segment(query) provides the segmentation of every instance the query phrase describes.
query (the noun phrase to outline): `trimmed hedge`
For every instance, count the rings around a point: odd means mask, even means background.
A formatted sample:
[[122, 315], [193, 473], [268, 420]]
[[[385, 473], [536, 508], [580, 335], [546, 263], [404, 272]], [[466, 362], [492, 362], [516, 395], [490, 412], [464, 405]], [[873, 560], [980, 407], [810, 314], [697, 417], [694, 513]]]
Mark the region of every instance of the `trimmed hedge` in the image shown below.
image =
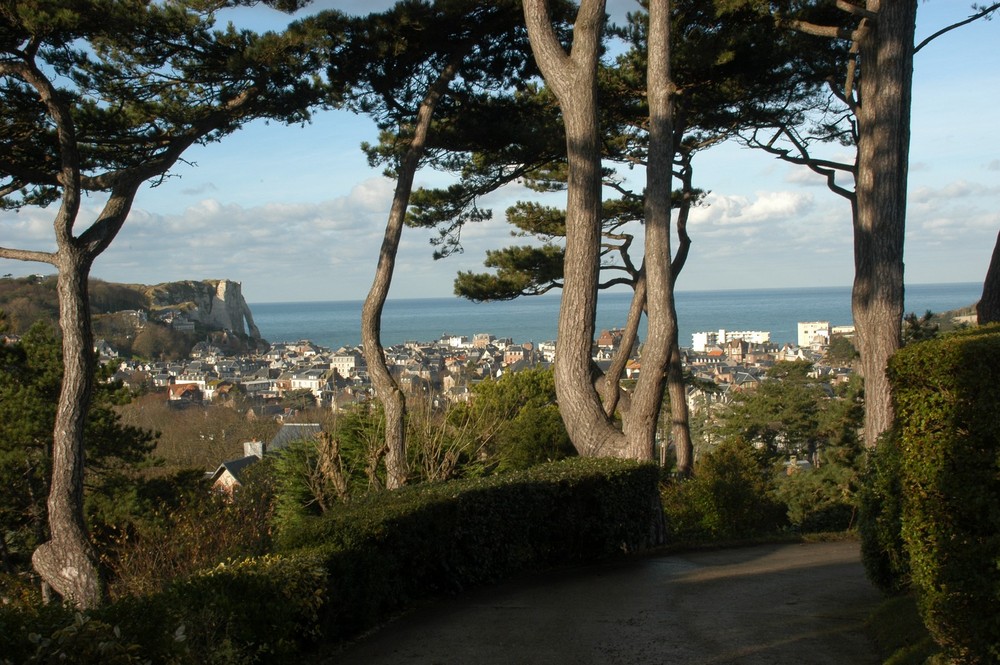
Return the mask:
[[882, 434], [874, 450], [870, 451], [860, 490], [858, 522], [863, 562], [869, 579], [886, 594], [894, 594], [906, 591], [910, 585], [909, 560], [902, 537], [902, 521], [904, 494], [902, 487], [902, 453], [898, 427]]
[[626, 552], [637, 552], [662, 542], [662, 510], [657, 495], [658, 467], [625, 461], [574, 458], [506, 475], [411, 487], [368, 497], [323, 517], [300, 522], [293, 533], [279, 534], [279, 542], [286, 548], [318, 547], [325, 553], [331, 582], [326, 628], [329, 636], [340, 637], [354, 633], [429, 595], [450, 593], [473, 586], [505, 579], [518, 573], [562, 565], [597, 561]]
[[106, 662], [209, 663], [291, 662], [310, 644], [347, 638], [421, 599], [553, 566], [596, 561], [661, 543], [662, 513], [657, 493], [658, 467], [619, 460], [572, 459], [502, 476], [406, 488], [371, 496], [322, 517], [299, 522], [294, 532], [282, 534], [283, 552], [205, 570], [150, 596], [125, 599], [83, 616], [58, 608], [30, 613], [0, 606], [0, 663], [76, 662], [74, 654], [102, 654]]
[[891, 359], [889, 370], [900, 429], [902, 508], [902, 536], [909, 558], [910, 572], [924, 621], [933, 637], [955, 663], [992, 663], [1000, 661], [1000, 454], [1000, 325], [965, 331], [904, 348]]

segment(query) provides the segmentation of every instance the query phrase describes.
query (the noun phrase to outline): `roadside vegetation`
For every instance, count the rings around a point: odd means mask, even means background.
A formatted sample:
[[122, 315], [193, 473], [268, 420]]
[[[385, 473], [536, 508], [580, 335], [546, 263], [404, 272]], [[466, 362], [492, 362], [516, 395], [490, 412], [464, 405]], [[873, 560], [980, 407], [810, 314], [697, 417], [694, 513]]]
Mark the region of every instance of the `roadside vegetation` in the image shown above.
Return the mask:
[[[297, 420], [322, 423], [322, 435], [300, 441], [250, 467], [234, 495], [211, 491], [205, 474], [221, 459], [238, 457], [241, 440], [268, 440], [278, 424], [246, 418], [246, 405], [230, 403], [176, 410], [154, 391], [134, 394], [99, 380], [113, 407], [90, 410], [111, 440], [133, 452], [89, 459], [86, 500], [88, 527], [109, 579], [109, 605], [85, 616], [43, 605], [30, 568], [30, 552], [44, 533], [45, 504], [29, 498], [46, 496], [45, 446], [26, 447], [27, 435], [44, 442], [60, 372], [58, 339], [44, 326], [38, 326], [18, 344], [3, 347], [4, 424], [2, 470], [12, 480], [27, 466], [38, 469], [29, 488], [12, 483], [3, 498], [4, 566], [0, 589], [7, 603], [0, 613], [6, 652], [30, 661], [101, 648], [125, 658], [186, 661], [196, 653], [211, 654], [211, 662], [243, 662], [265, 653], [288, 658], [315, 643], [347, 637], [422, 597], [452, 592], [530, 570], [606, 558], [669, 543], [703, 543], [848, 529], [853, 521], [855, 459], [816, 439], [818, 469], [789, 472], [783, 461], [799, 446], [773, 442], [770, 449], [749, 444], [752, 436], [726, 423], [727, 408], [703, 434], [695, 476], [684, 480], [652, 465], [596, 464], [576, 457], [558, 413], [552, 373], [541, 369], [518, 372], [476, 386], [472, 402], [448, 409], [412, 408], [408, 420], [410, 487], [404, 494], [385, 491], [380, 413], [376, 404], [341, 413], [300, 410]], [[253, 626], [252, 612], [268, 600], [287, 609], [291, 642], [273, 643], [236, 628], [237, 615]], [[857, 426], [855, 410], [836, 407], [826, 392], [813, 390], [805, 366], [775, 373], [795, 377], [782, 389], [811, 395], [816, 412], [834, 411]], [[731, 405], [777, 423], [780, 419], [763, 391]], [[163, 620], [157, 631], [135, 622], [138, 616]], [[310, 585], [312, 596], [291, 599], [284, 593]], [[149, 642], [146, 631], [170, 634], [164, 642]], [[839, 399], [857, 399], [848, 387]], [[801, 423], [783, 423], [782, 433]]]
[[[959, 665], [1000, 662], [998, 421], [1000, 334], [987, 327], [942, 336], [933, 317], [903, 316], [903, 269], [913, 55], [937, 36], [997, 11], [998, 2], [914, 45], [917, 2], [646, 2], [619, 27], [607, 28], [604, 1], [399, 2], [387, 11], [355, 16], [323, 9], [268, 34], [217, 25], [221, 11], [257, 4], [254, 0], [143, 2], [0, 1], [0, 92], [7, 110], [0, 124], [0, 207], [51, 216], [50, 250], [0, 246], [0, 259], [50, 264], [58, 273], [37, 301], [6, 283], [9, 324], [25, 334], [0, 348], [0, 658], [5, 662], [292, 662], [319, 644], [347, 637], [424, 598], [566, 563], [590, 562], [672, 543], [698, 544], [860, 530], [868, 573], [887, 593], [910, 594], [940, 657]], [[133, 354], [179, 356], [188, 342], [153, 324], [132, 339], [123, 319], [94, 316], [101, 306], [137, 304], [127, 292], [88, 281], [93, 264], [117, 239], [141, 187], [163, 181], [191, 147], [212, 144], [254, 121], [300, 124], [333, 107], [370, 115], [381, 134], [363, 149], [396, 185], [362, 325], [363, 347], [376, 401], [335, 415], [308, 413], [309, 394], [285, 394], [286, 414], [319, 423], [321, 431], [251, 465], [239, 482], [220, 493], [204, 475], [250, 438], [264, 440], [275, 424], [250, 420], [238, 394], [221, 405], [172, 412], [156, 394], [131, 394], [95, 361], [95, 329], [122, 336]], [[866, 380], [830, 383], [808, 363], [777, 363], [758, 385], [713, 398], [688, 415], [672, 291], [690, 240], [683, 220], [702, 195], [690, 180], [693, 154], [731, 139], [822, 174], [831, 192], [847, 200], [854, 240], [854, 351], [840, 339], [834, 352]], [[561, 287], [556, 369], [512, 375], [479, 385], [470, 404], [442, 409], [422, 393], [407, 394], [388, 369], [380, 337], [381, 316], [404, 226], [435, 229], [436, 257], [460, 251], [463, 226], [492, 216], [478, 205], [498, 187], [515, 182], [566, 194], [566, 210], [521, 230], [561, 246], [540, 256], [495, 254], [500, 298]], [[641, 370], [625, 396], [618, 369], [601, 378], [592, 361], [598, 291], [614, 283], [633, 288], [629, 339], [644, 316], [647, 326]], [[1000, 237], [977, 314], [980, 325], [1000, 318]], [[416, 173], [425, 167], [459, 179], [441, 191], [414, 188]], [[617, 162], [645, 173], [635, 192], [606, 165]], [[641, 245], [642, 265], [607, 244], [609, 233], [622, 248]], [[303, 0], [262, 0], [289, 13], [309, 4]], [[622, 233], [608, 215], [642, 228], [635, 236]], [[606, 207], [602, 192], [610, 187], [623, 199]], [[38, 323], [57, 314], [60, 333]]]

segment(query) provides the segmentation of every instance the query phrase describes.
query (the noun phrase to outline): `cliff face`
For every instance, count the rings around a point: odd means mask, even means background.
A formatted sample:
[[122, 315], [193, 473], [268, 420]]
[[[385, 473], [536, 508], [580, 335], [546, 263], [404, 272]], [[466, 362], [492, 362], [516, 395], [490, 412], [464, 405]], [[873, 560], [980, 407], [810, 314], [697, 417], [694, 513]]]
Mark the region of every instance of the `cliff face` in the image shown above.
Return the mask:
[[240, 282], [225, 280], [215, 280], [175, 282], [148, 287], [147, 294], [152, 309], [163, 309], [172, 308], [184, 310], [188, 317], [210, 329], [229, 330], [247, 335], [253, 339], [261, 339], [259, 330], [254, 323], [251, 311], [242, 294]]

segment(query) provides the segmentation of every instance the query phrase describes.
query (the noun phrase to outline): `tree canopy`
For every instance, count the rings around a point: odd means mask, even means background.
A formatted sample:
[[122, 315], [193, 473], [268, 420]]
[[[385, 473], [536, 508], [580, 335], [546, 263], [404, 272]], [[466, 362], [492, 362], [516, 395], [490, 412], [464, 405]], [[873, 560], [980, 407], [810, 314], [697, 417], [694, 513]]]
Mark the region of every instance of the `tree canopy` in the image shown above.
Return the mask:
[[[163, 179], [188, 147], [219, 140], [249, 121], [261, 117], [296, 123], [308, 118], [310, 106], [336, 100], [336, 79], [321, 80], [313, 54], [318, 33], [298, 29], [279, 34], [215, 28], [216, 11], [248, 3], [237, 0], [206, 5], [198, 0], [167, 2], [70, 2], [66, 0], [3, 1], [0, 5], [0, 92], [9, 111], [0, 117], [0, 148], [9, 158], [0, 163], [0, 205], [8, 209], [59, 203], [53, 214], [55, 251], [0, 246], [0, 258], [48, 263], [56, 267], [64, 369], [53, 433], [53, 460], [48, 507], [50, 540], [34, 551], [33, 566], [55, 591], [79, 607], [94, 607], [105, 596], [100, 570], [83, 521], [84, 428], [93, 389], [93, 337], [87, 283], [92, 263], [113, 241], [129, 214], [137, 190], [145, 181]], [[85, 194], [99, 193], [104, 206], [84, 230], [77, 227]], [[281, 8], [296, 8], [298, 1], [275, 2]]]

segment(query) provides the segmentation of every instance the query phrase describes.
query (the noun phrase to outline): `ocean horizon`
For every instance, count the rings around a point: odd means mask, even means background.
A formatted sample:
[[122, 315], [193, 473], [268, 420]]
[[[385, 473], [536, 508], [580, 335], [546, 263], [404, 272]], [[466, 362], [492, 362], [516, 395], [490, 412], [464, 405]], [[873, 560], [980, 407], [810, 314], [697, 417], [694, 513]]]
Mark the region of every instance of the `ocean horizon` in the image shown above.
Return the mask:
[[[828, 321], [833, 325], [852, 325], [850, 286], [826, 287], [679, 291], [676, 297], [681, 346], [690, 346], [693, 332], [725, 330], [734, 331], [758, 330], [770, 332], [773, 343], [796, 343], [798, 321]], [[435, 341], [445, 335], [472, 337], [475, 333], [488, 333], [500, 338], [511, 338], [515, 343], [552, 341], [556, 336], [560, 297], [558, 293], [500, 302], [475, 303], [456, 297], [440, 297], [387, 300], [383, 313], [382, 340], [386, 346], [411, 341]], [[248, 303], [260, 333], [269, 342], [308, 340], [325, 347], [336, 348], [360, 345], [360, 317], [362, 300], [334, 301]], [[981, 295], [982, 283], [907, 284], [904, 309], [906, 313], [942, 312], [974, 305]], [[598, 302], [597, 331], [624, 326], [632, 292], [601, 292]], [[638, 335], [644, 340], [646, 332], [644, 323]]]

